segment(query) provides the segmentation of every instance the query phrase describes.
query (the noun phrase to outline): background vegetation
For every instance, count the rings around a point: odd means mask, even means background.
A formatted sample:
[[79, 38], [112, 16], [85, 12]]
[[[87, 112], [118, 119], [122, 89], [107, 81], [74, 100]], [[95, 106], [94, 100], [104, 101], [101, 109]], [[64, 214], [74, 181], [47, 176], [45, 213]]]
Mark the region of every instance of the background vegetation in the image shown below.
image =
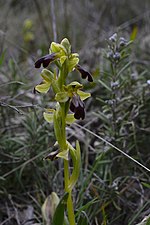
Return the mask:
[[[112, 145], [117, 147], [150, 169], [150, 154], [149, 150], [150, 142], [150, 52], [150, 0], [121, 0], [92, 0], [82, 0], [78, 1], [66, 0], [51, 0], [47, 1], [31, 0], [22, 1], [14, 0], [0, 0], [0, 7], [0, 121], [0, 225], [44, 224], [41, 213], [41, 206], [48, 195], [54, 190], [61, 197], [63, 186], [62, 173], [62, 161], [51, 162], [43, 159], [50, 151], [55, 139], [53, 132], [53, 127], [45, 122], [42, 115], [43, 109], [54, 102], [50, 92], [51, 103], [46, 95], [33, 94], [34, 86], [40, 82], [39, 72], [34, 67], [34, 63], [37, 58], [48, 53], [49, 44], [53, 41], [59, 41], [65, 37], [69, 38], [75, 52], [79, 52], [82, 65], [92, 73], [94, 80], [93, 84], [86, 84], [86, 89], [91, 92], [92, 96], [86, 103], [86, 119], [75, 125], [68, 127], [68, 137], [72, 143], [78, 136], [82, 149], [82, 168], [79, 182], [74, 191], [74, 200], [77, 212], [84, 211], [88, 217], [91, 225], [103, 224], [114, 225], [126, 224], [131, 225], [136, 224], [150, 214], [150, 195], [149, 172], [116, 150]], [[133, 38], [134, 42], [128, 51], [129, 57], [120, 64], [118, 70], [119, 76], [115, 81], [113, 76], [109, 61], [106, 57], [108, 50], [106, 40], [115, 32], [129, 40]], [[80, 77], [74, 73], [72, 74], [79, 81]], [[107, 142], [99, 140], [103, 137]]]

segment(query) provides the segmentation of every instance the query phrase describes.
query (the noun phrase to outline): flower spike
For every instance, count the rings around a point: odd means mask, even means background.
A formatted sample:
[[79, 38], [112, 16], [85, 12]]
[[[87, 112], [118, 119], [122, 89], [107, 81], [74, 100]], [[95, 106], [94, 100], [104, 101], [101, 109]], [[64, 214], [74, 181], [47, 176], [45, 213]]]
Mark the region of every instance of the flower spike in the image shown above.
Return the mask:
[[[67, 197], [65, 202], [67, 208], [68, 214], [68, 220], [67, 224], [74, 225], [76, 224], [71, 193], [78, 179], [80, 170], [80, 160], [81, 162], [80, 147], [78, 141], [76, 141], [76, 149], [67, 141], [66, 128], [67, 125], [70, 125], [77, 120], [84, 119], [85, 117], [85, 105], [83, 101], [90, 97], [90, 93], [86, 93], [82, 91], [83, 85], [75, 80], [68, 84], [67, 79], [68, 74], [76, 69], [80, 72], [83, 79], [87, 79], [91, 83], [93, 80], [92, 75], [87, 71], [82, 68], [79, 64], [79, 55], [76, 53], [72, 53], [70, 44], [67, 38], [64, 38], [59, 45], [59, 43], [52, 42], [50, 46], [49, 53], [39, 59], [35, 62], [35, 68], [40, 68], [42, 65], [44, 68], [41, 73], [42, 81], [39, 85], [36, 86], [34, 90], [39, 92], [45, 94], [51, 89], [55, 96], [54, 99], [56, 103], [55, 108], [51, 109], [47, 109], [43, 114], [45, 120], [49, 123], [53, 123], [55, 138], [56, 136], [56, 144], [54, 145], [55, 149], [47, 155], [44, 159], [48, 159], [52, 161], [59, 158], [63, 159], [64, 163], [64, 187]], [[54, 61], [55, 66], [50, 70], [44, 69]], [[64, 218], [58, 218], [58, 224], [64, 224]], [[52, 219], [52, 224], [55, 224], [56, 218], [54, 213], [54, 217]], [[59, 208], [59, 204], [56, 210], [57, 214], [60, 214]], [[69, 172], [70, 168], [70, 159], [73, 170]], [[65, 208], [63, 210], [63, 217], [64, 213]]]

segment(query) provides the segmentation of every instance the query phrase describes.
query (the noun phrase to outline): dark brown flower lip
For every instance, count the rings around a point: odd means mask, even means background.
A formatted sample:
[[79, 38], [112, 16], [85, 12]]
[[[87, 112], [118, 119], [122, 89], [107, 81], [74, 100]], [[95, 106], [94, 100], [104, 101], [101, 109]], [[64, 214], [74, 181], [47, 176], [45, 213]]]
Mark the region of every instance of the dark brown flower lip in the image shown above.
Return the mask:
[[78, 120], [81, 119], [83, 120], [85, 117], [85, 109], [83, 108], [78, 107], [80, 108], [76, 108], [74, 116], [74, 118]]
[[56, 59], [56, 54], [54, 53], [50, 54], [48, 54], [38, 59], [35, 63], [35, 68], [40, 68], [43, 63], [43, 65], [44, 69], [45, 68], [52, 62]]
[[83, 101], [81, 100], [79, 95], [74, 95], [71, 100], [70, 105], [70, 109], [74, 114], [75, 119], [79, 119], [77, 120], [82, 119], [82, 121], [85, 117], [85, 106]]
[[78, 70], [81, 74], [82, 78], [85, 79], [87, 78], [89, 82], [93, 82], [93, 79], [91, 74], [80, 66], [78, 63], [76, 66], [76, 70]]

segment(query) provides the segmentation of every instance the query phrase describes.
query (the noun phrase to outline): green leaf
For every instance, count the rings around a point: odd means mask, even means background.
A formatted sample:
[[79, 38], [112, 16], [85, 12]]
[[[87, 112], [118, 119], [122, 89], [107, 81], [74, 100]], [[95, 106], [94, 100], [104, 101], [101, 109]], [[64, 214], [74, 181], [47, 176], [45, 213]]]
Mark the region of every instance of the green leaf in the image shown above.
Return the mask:
[[63, 197], [60, 201], [58, 205], [54, 214], [53, 220], [51, 225], [63, 225], [64, 223], [64, 213], [67, 207], [67, 201], [69, 194], [70, 193], [65, 193]]
[[48, 196], [44, 202], [41, 209], [43, 218], [46, 222], [46, 224], [50, 224], [50, 220], [51, 221], [53, 217], [55, 212], [60, 200], [59, 199], [59, 198], [55, 192], [52, 192], [51, 195]]
[[146, 225], [150, 225], [150, 217], [148, 217], [146, 223]]
[[86, 93], [80, 90], [77, 90], [78, 95], [80, 96], [81, 100], [84, 100], [90, 97], [92, 95], [90, 93]]
[[143, 182], [142, 181], [143, 186], [144, 186], [150, 189], [150, 184]]
[[80, 153], [80, 146], [78, 141], [76, 141], [76, 149], [73, 148], [69, 142], [67, 142], [68, 144], [68, 148], [69, 146], [70, 153], [73, 163], [73, 171], [70, 177], [68, 188], [71, 190], [72, 190], [76, 183], [78, 179], [80, 171], [81, 156]]
[[80, 216], [78, 223], [78, 225], [88, 225], [89, 223], [88, 224], [88, 219], [86, 214], [83, 210], [82, 213]]
[[74, 119], [74, 114], [67, 114], [66, 119], [66, 123], [70, 125], [76, 121], [75, 117]]
[[57, 102], [67, 102], [69, 98], [69, 97], [67, 92], [60, 92], [56, 94], [55, 99]]
[[134, 63], [131, 61], [127, 62], [129, 63], [125, 63], [127, 64], [123, 67], [121, 69], [117, 74], [117, 78], [118, 77], [128, 68], [130, 68], [128, 67]]
[[79, 208], [78, 209], [75, 216], [77, 217], [84, 211], [86, 211], [90, 208], [88, 207], [93, 207], [91, 206], [97, 202], [99, 202], [99, 199], [98, 201], [95, 197], [95, 199], [92, 199], [92, 200], [88, 202], [84, 205]]
[[136, 39], [138, 31], [138, 26], [136, 25], [134, 25], [132, 32], [130, 36], [130, 40], [134, 41]]
[[110, 87], [105, 84], [102, 80], [98, 80], [99, 83], [109, 91], [111, 92], [112, 91]]
[[47, 82], [36, 86], [35, 89], [36, 90], [41, 93], [47, 93], [50, 88], [51, 84], [52, 83]]

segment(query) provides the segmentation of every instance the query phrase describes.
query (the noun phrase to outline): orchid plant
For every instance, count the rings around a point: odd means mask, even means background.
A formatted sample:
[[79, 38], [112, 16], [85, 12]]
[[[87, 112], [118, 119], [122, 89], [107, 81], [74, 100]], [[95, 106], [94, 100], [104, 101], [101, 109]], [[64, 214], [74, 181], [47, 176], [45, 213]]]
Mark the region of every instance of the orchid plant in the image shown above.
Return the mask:
[[[82, 68], [79, 64], [79, 54], [71, 52], [71, 46], [67, 38], [64, 38], [59, 45], [59, 43], [52, 42], [50, 47], [49, 54], [42, 57], [35, 62], [35, 67], [39, 68], [43, 65], [44, 68], [41, 73], [42, 81], [40, 84], [35, 87], [35, 90], [41, 93], [46, 93], [49, 91], [50, 87], [54, 93], [56, 103], [55, 108], [51, 109], [47, 109], [43, 114], [45, 119], [48, 123], [53, 123], [56, 140], [55, 146], [58, 146], [57, 150], [49, 153], [46, 158], [53, 160], [58, 158], [62, 158], [64, 162], [64, 185], [65, 193], [67, 193], [67, 198], [66, 202], [68, 215], [69, 225], [75, 225], [75, 219], [73, 203], [72, 196], [72, 190], [77, 182], [80, 170], [80, 148], [78, 140], [76, 141], [76, 145], [75, 149], [67, 140], [66, 133], [66, 126], [72, 124], [76, 120], [85, 119], [85, 105], [83, 101], [90, 97], [90, 93], [86, 93], [82, 91], [83, 85], [76, 81], [76, 80], [68, 84], [67, 83], [67, 77], [72, 71], [77, 70], [81, 75], [83, 79], [86, 79], [90, 82], [94, 81], [90, 73]], [[52, 70], [44, 69], [54, 62], [56, 69]], [[73, 163], [73, 168], [72, 173], [69, 169], [70, 162], [69, 158]]]

